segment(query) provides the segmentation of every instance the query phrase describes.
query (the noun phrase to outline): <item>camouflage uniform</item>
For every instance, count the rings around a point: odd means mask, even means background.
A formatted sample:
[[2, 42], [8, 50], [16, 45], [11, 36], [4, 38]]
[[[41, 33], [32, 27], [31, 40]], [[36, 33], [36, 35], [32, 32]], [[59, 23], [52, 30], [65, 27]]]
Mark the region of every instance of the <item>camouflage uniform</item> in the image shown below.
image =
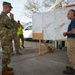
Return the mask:
[[[16, 21], [13, 20], [14, 26], [12, 30], [13, 34], [12, 40], [14, 41], [14, 46], [17, 54], [18, 52], [19, 54], [19, 46], [17, 34], [17, 30], [18, 26], [16, 22]], [[11, 52], [13, 53], [13, 48]]]
[[11, 29], [13, 28], [13, 24], [12, 20], [8, 17], [6, 13], [2, 12], [0, 16], [0, 36], [1, 40], [2, 52], [2, 68], [6, 68], [8, 64], [9, 64], [11, 60], [11, 56], [12, 44], [12, 34]]

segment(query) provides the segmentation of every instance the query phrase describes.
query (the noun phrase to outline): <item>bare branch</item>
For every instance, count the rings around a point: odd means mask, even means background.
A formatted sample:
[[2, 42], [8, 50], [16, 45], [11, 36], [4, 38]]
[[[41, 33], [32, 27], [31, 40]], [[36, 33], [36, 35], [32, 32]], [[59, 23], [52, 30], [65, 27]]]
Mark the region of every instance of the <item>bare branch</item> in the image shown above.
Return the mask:
[[[24, 6], [25, 6], [25, 15], [30, 18], [31, 18], [34, 13], [42, 13], [43, 11], [43, 10], [47, 9], [47, 8], [52, 6], [56, 1], [59, 1], [57, 0], [41, 0], [41, 4], [39, 0], [27, 0], [27, 1]], [[75, 2], [75, 0], [64, 0], [63, 3], [67, 5], [70, 3]], [[62, 2], [56, 6], [56, 8], [60, 8], [62, 6]]]
[[32, 14], [37, 13], [41, 13], [41, 9], [40, 11], [41, 6], [39, 2], [37, 1], [39, 0], [33, 0], [35, 1], [31, 0], [27, 0], [27, 1], [25, 5], [25, 14], [28, 18], [30, 16], [28, 15], [26, 14], [31, 14], [30, 17]]

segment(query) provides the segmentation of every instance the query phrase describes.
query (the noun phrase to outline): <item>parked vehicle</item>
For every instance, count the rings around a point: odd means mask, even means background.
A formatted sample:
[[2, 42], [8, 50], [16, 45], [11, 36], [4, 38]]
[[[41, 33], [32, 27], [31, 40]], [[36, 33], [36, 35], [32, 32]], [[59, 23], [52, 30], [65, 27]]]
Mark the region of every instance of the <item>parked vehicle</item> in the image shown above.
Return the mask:
[[23, 34], [25, 39], [32, 39], [32, 25], [28, 25], [24, 27], [26, 28], [23, 29]]

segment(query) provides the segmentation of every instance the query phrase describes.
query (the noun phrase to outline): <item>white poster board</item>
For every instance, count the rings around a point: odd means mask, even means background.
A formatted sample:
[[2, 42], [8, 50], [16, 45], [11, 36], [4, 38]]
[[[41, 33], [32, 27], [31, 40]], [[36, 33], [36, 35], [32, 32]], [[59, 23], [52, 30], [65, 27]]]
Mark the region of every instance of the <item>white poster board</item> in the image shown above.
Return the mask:
[[55, 28], [56, 40], [62, 40], [67, 39], [63, 36], [63, 32], [67, 32], [68, 27], [69, 23], [69, 21], [67, 17], [68, 9], [57, 9], [59, 10], [55, 10], [55, 26], [54, 30]]
[[[63, 32], [67, 32], [68, 26], [70, 22], [70, 21], [67, 17], [68, 11], [71, 9], [75, 9], [75, 6], [67, 8], [63, 8], [59, 10], [60, 9], [55, 10], [55, 26], [54, 30], [55, 28], [56, 40], [64, 40], [68, 37], [64, 37], [63, 34], [62, 36]], [[58, 35], [57, 33], [58, 31]]]
[[70, 20], [68, 20], [67, 15], [68, 11], [71, 9], [75, 9], [75, 6], [71, 6], [73, 7], [66, 8], [56, 9], [52, 11], [47, 12], [40, 14], [35, 14], [33, 17], [33, 33], [42, 33], [43, 30], [44, 34], [43, 36], [45, 37], [42, 39], [47, 40], [66, 40], [64, 39], [68, 38], [63, 36], [63, 32], [66, 32], [69, 24], [70, 22]]
[[42, 33], [42, 22], [43, 24], [42, 19], [42, 14], [34, 14], [32, 19], [33, 19], [32, 23], [33, 27], [33, 33]]
[[55, 39], [55, 35], [54, 26], [54, 12], [52, 11], [44, 13], [43, 14], [43, 25], [44, 37], [45, 40], [50, 40], [48, 39], [52, 40]]

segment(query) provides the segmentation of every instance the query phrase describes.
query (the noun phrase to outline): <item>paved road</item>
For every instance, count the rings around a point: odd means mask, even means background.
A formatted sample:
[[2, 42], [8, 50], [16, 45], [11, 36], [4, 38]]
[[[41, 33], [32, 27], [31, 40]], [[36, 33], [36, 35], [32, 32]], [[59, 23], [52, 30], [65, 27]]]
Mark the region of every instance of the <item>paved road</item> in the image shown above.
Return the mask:
[[[42, 56], [39, 56], [38, 53], [38, 42], [25, 42], [25, 48], [19, 51], [23, 52], [22, 53], [22, 55], [19, 55], [19, 56], [15, 54], [13, 57], [12, 55], [12, 61], [10, 65], [10, 66], [14, 68], [14, 72], [15, 74], [13, 75], [64, 75], [62, 72], [65, 68], [66, 65], [68, 65], [68, 58], [66, 52], [66, 51], [59, 50], [55, 49], [54, 53], [49, 53]], [[45, 49], [44, 45], [43, 44], [42, 47], [44, 51]], [[0, 54], [0, 62], [1, 60], [1, 52]], [[13, 52], [15, 53], [15, 51]], [[1, 68], [1, 64], [0, 66]]]

